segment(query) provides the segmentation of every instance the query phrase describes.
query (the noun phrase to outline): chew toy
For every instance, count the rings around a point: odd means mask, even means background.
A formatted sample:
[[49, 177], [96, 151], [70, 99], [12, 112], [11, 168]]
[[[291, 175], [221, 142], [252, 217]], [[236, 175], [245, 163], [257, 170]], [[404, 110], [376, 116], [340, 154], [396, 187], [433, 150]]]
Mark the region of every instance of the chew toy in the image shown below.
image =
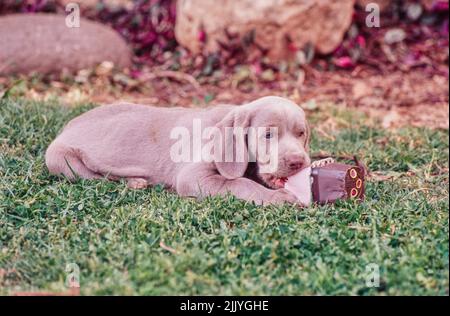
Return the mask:
[[360, 199], [364, 199], [365, 188], [364, 179], [365, 171], [362, 166], [350, 165], [340, 163], [336, 163], [333, 159], [329, 158], [314, 162], [311, 166], [302, 170], [298, 173], [288, 178], [285, 184], [285, 188], [295, 194], [299, 200], [303, 205], [308, 206], [313, 202], [321, 204], [332, 203], [340, 199], [347, 199], [351, 198]]

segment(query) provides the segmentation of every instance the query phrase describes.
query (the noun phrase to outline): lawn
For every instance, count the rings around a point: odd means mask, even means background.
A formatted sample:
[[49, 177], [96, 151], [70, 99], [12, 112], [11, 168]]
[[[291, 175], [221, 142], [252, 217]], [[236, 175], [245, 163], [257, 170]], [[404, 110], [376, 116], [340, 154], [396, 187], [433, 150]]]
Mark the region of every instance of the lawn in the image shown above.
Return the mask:
[[[46, 147], [68, 120], [93, 106], [60, 107], [55, 100], [43, 103], [14, 99], [0, 101], [0, 294], [12, 294], [18, 291], [61, 291], [65, 289], [66, 265], [74, 262], [80, 269], [81, 294], [175, 295], [302, 295], [307, 294], [394, 295], [409, 294], [448, 295], [449, 281], [449, 170], [449, 131], [412, 128], [385, 130], [375, 121], [336, 106], [328, 106], [310, 113], [313, 127], [328, 119], [329, 123], [313, 135], [312, 152], [325, 151], [333, 155], [358, 154], [375, 174], [367, 183], [367, 199], [362, 203], [348, 201], [330, 205], [298, 209], [288, 205], [261, 207], [232, 198], [209, 198], [201, 202], [180, 197], [159, 187], [138, 191], [130, 190], [122, 183], [80, 180], [75, 184], [48, 174], [43, 159]], [[366, 266], [370, 264], [378, 264], [380, 272], [380, 287], [368, 287]]]

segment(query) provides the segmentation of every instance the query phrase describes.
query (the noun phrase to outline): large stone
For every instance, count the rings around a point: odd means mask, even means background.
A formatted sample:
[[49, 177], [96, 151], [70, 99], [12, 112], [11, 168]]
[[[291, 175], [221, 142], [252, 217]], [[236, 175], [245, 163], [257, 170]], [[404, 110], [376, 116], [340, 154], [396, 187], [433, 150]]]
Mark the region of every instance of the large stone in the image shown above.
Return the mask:
[[0, 17], [0, 74], [12, 74], [23, 73], [27, 74], [33, 72], [45, 74], [66, 71], [73, 72], [83, 69], [94, 67], [104, 61], [112, 62], [118, 68], [130, 67], [131, 63], [131, 51], [123, 39], [113, 30], [101, 24], [81, 19], [79, 28], [69, 28], [66, 24], [66, 17], [52, 14], [15, 14]]
[[[218, 41], [227, 42], [229, 33], [243, 37], [254, 32], [255, 42], [258, 46], [268, 50], [268, 56], [274, 60], [283, 59], [291, 55], [293, 49], [302, 48], [308, 43], [312, 43], [318, 52], [324, 54], [331, 53], [341, 42], [346, 31], [351, 24], [355, 0], [243, 0], [239, 1], [229, 0], [216, 1], [212, 0], [177, 0], [177, 18], [175, 32], [178, 42], [194, 53], [199, 53], [204, 49], [208, 52], [216, 51], [219, 47]], [[206, 36], [199, 36], [204, 32]], [[205, 42], [200, 41], [205, 37]]]

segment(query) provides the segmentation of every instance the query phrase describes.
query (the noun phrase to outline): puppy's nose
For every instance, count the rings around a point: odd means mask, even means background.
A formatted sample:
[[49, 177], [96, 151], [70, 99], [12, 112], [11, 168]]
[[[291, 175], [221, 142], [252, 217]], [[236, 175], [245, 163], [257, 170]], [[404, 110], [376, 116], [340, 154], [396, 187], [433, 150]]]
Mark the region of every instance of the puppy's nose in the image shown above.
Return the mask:
[[286, 158], [286, 163], [290, 170], [297, 170], [301, 169], [304, 165], [305, 161], [304, 156], [301, 154], [287, 154], [285, 160]]

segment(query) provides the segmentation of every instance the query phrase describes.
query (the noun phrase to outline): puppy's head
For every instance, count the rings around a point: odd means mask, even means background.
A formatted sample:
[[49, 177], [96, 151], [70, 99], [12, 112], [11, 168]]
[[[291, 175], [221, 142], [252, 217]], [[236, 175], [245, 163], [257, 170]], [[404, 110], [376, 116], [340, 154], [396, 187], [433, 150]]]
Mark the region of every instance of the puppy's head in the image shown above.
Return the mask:
[[[296, 173], [310, 164], [309, 151], [309, 144], [310, 132], [304, 111], [296, 104], [286, 99], [278, 97], [265, 97], [237, 108], [228, 114], [218, 125], [223, 131], [225, 127], [240, 128], [245, 129], [244, 133], [238, 132], [233, 134], [234, 154], [232, 162], [226, 161], [222, 155], [222, 161], [216, 161], [217, 170], [224, 176], [231, 179], [243, 176], [248, 166], [248, 162], [254, 162], [256, 177], [267, 186], [274, 189], [283, 187], [286, 178]], [[244, 153], [246, 160], [237, 159], [236, 153]], [[228, 144], [224, 143], [224, 149]], [[228, 141], [232, 140], [229, 136]]]

